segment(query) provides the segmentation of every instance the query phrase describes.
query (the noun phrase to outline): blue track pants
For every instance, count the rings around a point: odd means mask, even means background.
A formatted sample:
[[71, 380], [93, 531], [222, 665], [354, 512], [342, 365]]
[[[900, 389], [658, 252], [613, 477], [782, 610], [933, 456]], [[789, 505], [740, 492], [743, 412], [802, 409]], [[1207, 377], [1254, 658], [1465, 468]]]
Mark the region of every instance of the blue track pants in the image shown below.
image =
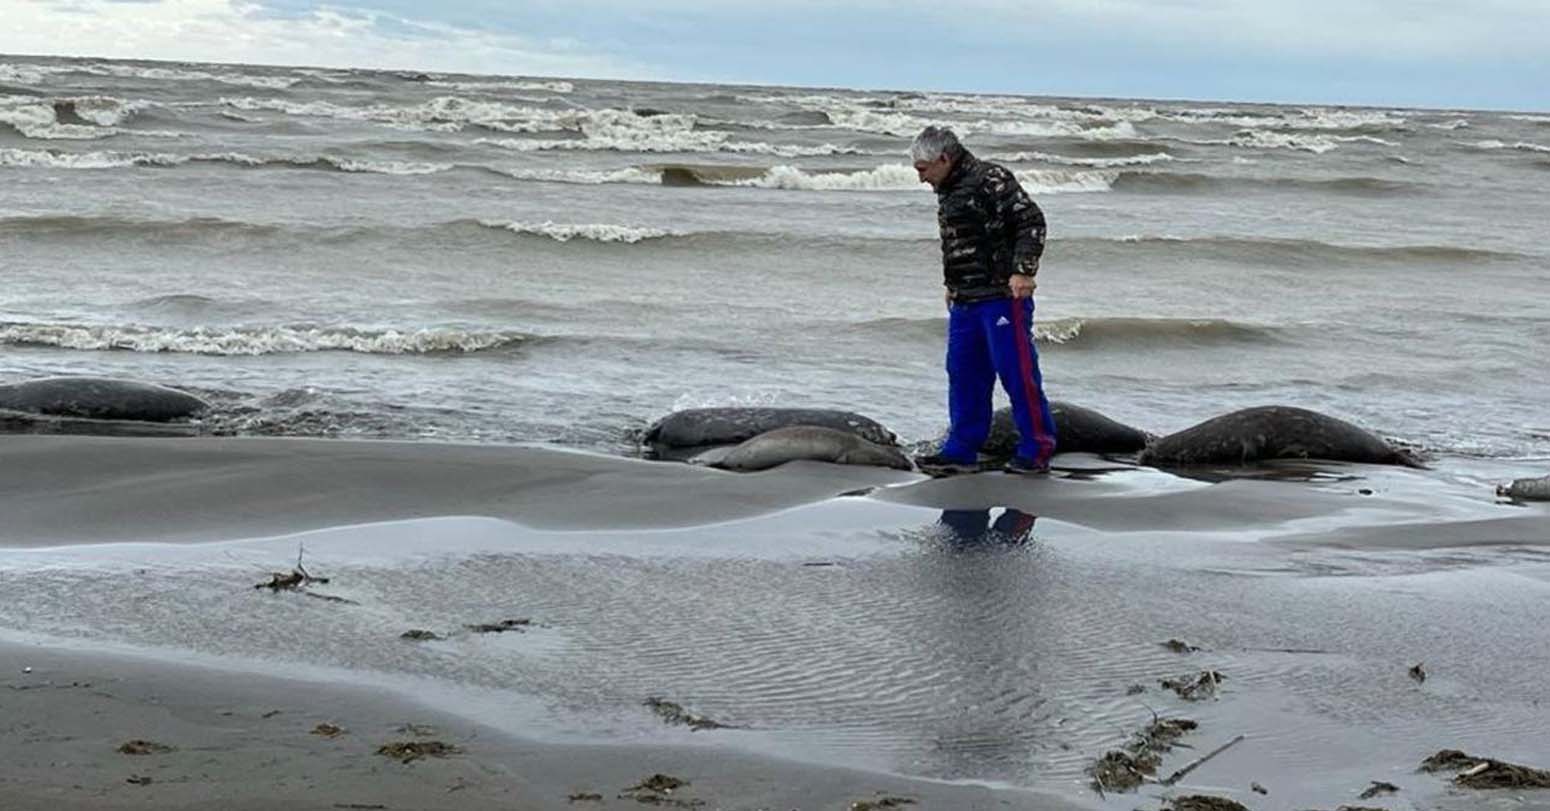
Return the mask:
[[950, 431], [940, 453], [954, 460], [972, 462], [989, 434], [993, 410], [991, 400], [998, 375], [1009, 398], [1019, 437], [1016, 456], [1046, 466], [1055, 451], [1055, 424], [1043, 389], [1037, 354], [1032, 338], [1033, 300], [1005, 298], [971, 303], [954, 303], [949, 306], [946, 366], [948, 372]]

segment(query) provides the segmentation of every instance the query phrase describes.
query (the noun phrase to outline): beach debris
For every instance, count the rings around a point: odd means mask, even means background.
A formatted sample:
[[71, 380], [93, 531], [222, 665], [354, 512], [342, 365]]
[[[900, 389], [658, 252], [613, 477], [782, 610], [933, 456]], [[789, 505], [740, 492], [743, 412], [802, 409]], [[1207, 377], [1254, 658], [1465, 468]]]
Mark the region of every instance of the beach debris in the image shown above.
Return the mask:
[[510, 631], [522, 632], [532, 625], [531, 619], [522, 618], [518, 619], [508, 619], [493, 623], [486, 623], [465, 625], [466, 630], [476, 633], [502, 633]]
[[1171, 811], [1250, 811], [1247, 807], [1233, 800], [1219, 797], [1204, 795], [1189, 795], [1169, 800], [1171, 805], [1167, 808]]
[[1194, 761], [1185, 767], [1175, 772], [1160, 782], [1164, 785], [1170, 786], [1176, 783], [1190, 772], [1243, 740], [1245, 736], [1240, 734], [1228, 742]]
[[1198, 647], [1194, 646], [1175, 638], [1176, 639], [1170, 639], [1160, 644], [1171, 652], [1181, 654], [1188, 654], [1202, 650]]
[[1268, 795], [1269, 791], [1262, 785], [1256, 782], [1252, 782], [1250, 786], [1252, 792], [1262, 795]]
[[602, 794], [589, 792], [579, 792], [568, 795], [568, 802], [572, 803], [585, 802], [602, 802], [604, 798]]
[[384, 809], [388, 807], [382, 804], [360, 803], [334, 803], [332, 808], [343, 809], [357, 809], [361, 810]]
[[1449, 771], [1458, 771], [1453, 782], [1463, 787], [1481, 789], [1516, 788], [1550, 788], [1550, 771], [1515, 765], [1489, 758], [1474, 757], [1457, 750], [1442, 750], [1423, 761], [1420, 768], [1426, 772]]
[[428, 641], [439, 640], [444, 638], [432, 631], [421, 629], [411, 629], [400, 635], [400, 638], [417, 641]]
[[1367, 800], [1382, 795], [1396, 793], [1400, 791], [1399, 787], [1391, 783], [1379, 781], [1373, 781], [1370, 786], [1361, 793], [1358, 798], [1363, 800]]
[[704, 801], [697, 799], [683, 799], [672, 796], [675, 792], [690, 785], [689, 781], [660, 773], [656, 773], [645, 779], [635, 786], [623, 790], [618, 798], [625, 799], [632, 799], [644, 804], [660, 805], [684, 808], [692, 808], [704, 805]]
[[347, 731], [343, 728], [328, 722], [323, 722], [316, 725], [310, 734], [312, 734], [327, 738], [334, 738], [338, 737]]
[[688, 711], [683, 706], [673, 702], [654, 697], [648, 697], [643, 703], [667, 723], [671, 725], [684, 725], [695, 731], [711, 729], [730, 729], [734, 727]]
[[1111, 791], [1132, 791], [1148, 780], [1155, 780], [1156, 769], [1161, 765], [1161, 755], [1171, 750], [1183, 735], [1199, 727], [1195, 721], [1187, 719], [1158, 718], [1154, 715], [1152, 722], [1142, 730], [1136, 733], [1123, 750], [1111, 750], [1098, 759], [1087, 771], [1093, 778], [1093, 787], [1101, 794]]
[[918, 802], [911, 798], [891, 796], [886, 796], [875, 800], [868, 800], [856, 801], [850, 804], [849, 811], [880, 811], [884, 809], [892, 809], [910, 805], [914, 805]]
[[1145, 692], [1147, 688], [1143, 685], [1138, 683], [1139, 684], [1133, 684], [1128, 687], [1125, 694], [1128, 696], [1138, 695]]
[[394, 742], [382, 745], [377, 750], [377, 754], [386, 756], [407, 764], [419, 759], [429, 757], [442, 758], [462, 752], [461, 748], [436, 740]]
[[304, 594], [305, 596], [330, 602], [351, 605], [360, 605], [356, 601], [341, 597], [308, 591], [300, 591], [299, 593]]
[[135, 739], [124, 742], [116, 749], [119, 753], [127, 755], [146, 755], [167, 753], [174, 751], [174, 747], [151, 741], [139, 739]]
[[154, 781], [150, 776], [132, 775], [125, 780], [127, 783], [144, 786], [145, 785], [149, 785]]
[[1226, 680], [1226, 676], [1216, 670], [1206, 670], [1193, 677], [1186, 676], [1175, 679], [1166, 679], [1160, 680], [1160, 684], [1163, 688], [1172, 690], [1183, 699], [1191, 701], [1197, 701], [1215, 697], [1220, 682]]
[[32, 673], [33, 668], [29, 666], [23, 668], [22, 671], [23, 674], [28, 674]]
[[1360, 488], [1358, 491], [1359, 494], [1365, 496], [1370, 496], [1374, 494], [1373, 490], [1369, 488]]
[[1423, 663], [1418, 663], [1408, 669], [1408, 675], [1418, 683], [1424, 683], [1427, 677], [1427, 675], [1423, 667]]
[[299, 544], [297, 561], [290, 573], [273, 572], [269, 582], [255, 585], [255, 589], [268, 588], [276, 592], [283, 590], [294, 590], [312, 583], [330, 583], [330, 578], [311, 576], [303, 566], [304, 544]]
[[279, 710], [271, 710], [261, 714], [261, 719], [268, 719], [279, 715], [283, 712]]

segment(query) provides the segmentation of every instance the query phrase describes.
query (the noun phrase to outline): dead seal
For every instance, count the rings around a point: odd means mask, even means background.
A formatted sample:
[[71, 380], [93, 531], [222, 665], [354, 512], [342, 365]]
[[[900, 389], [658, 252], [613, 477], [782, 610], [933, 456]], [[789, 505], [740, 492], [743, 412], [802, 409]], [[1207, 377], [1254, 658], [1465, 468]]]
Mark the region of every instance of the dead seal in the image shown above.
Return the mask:
[[735, 445], [776, 429], [800, 425], [822, 427], [844, 432], [880, 445], [891, 446], [897, 443], [895, 435], [873, 419], [849, 411], [821, 409], [735, 407], [685, 409], [668, 415], [648, 428], [642, 437], [642, 445], [648, 456], [667, 459], [688, 459], [713, 446]]
[[1141, 464], [1167, 467], [1206, 464], [1244, 464], [1269, 459], [1319, 459], [1374, 464], [1421, 466], [1411, 455], [1367, 431], [1348, 422], [1309, 410], [1285, 406], [1263, 406], [1241, 410], [1217, 417], [1157, 440], [1140, 454]]
[[[1152, 437], [1146, 432], [1112, 419], [1095, 410], [1062, 401], [1050, 401], [1050, 409], [1056, 425], [1056, 453], [1081, 452], [1099, 454], [1127, 454], [1142, 451]], [[979, 452], [993, 464], [1012, 458], [1015, 452], [1018, 435], [1010, 407], [1004, 407], [994, 412], [989, 433]], [[944, 433], [932, 447], [939, 447], [946, 437]]]
[[906, 470], [913, 469], [910, 461], [899, 448], [873, 442], [851, 433], [823, 426], [798, 425], [774, 429], [742, 442], [714, 464], [720, 468], [739, 471], [755, 471], [768, 469], [791, 461], [806, 460], [852, 465], [877, 466]]
[[38, 415], [99, 420], [129, 420], [147, 422], [169, 422], [193, 417], [209, 408], [209, 404], [197, 397], [178, 390], [158, 385], [120, 379], [89, 377], [50, 377], [0, 387], [0, 409]]
[[[1099, 454], [1121, 454], [1138, 452], [1145, 448], [1151, 437], [1144, 431], [1114, 420], [1095, 410], [1060, 401], [1050, 401], [1050, 407], [1056, 426], [1056, 453], [1081, 452]], [[1015, 452], [1018, 436], [1010, 407], [997, 410], [993, 417], [990, 433], [980, 453], [999, 459], [1011, 457]]]
[[1497, 492], [1499, 496], [1525, 501], [1550, 501], [1550, 476], [1535, 478], [1524, 478], [1515, 480], [1507, 485], [1499, 486]]

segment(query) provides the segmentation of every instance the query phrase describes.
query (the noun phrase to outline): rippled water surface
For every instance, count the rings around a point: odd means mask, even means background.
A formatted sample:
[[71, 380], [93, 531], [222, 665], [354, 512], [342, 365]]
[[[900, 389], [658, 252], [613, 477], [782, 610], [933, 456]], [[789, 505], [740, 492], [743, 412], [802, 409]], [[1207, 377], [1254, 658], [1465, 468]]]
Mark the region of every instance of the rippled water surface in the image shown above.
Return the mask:
[[1515, 458], [1550, 453], [1550, 424], [1542, 416], [1548, 257], [1540, 233], [1549, 216], [1550, 116], [1491, 112], [1299, 107], [640, 83], [0, 57], [0, 376], [8, 381], [55, 373], [108, 373], [193, 387], [218, 402], [217, 431], [557, 442], [617, 452], [625, 434], [676, 407], [740, 403], [840, 406], [871, 413], [909, 440], [935, 435], [945, 420], [934, 198], [907, 167], [907, 140], [926, 123], [951, 123], [978, 154], [1009, 164], [1048, 213], [1052, 237], [1041, 280], [1037, 330], [1050, 394], [1164, 432], [1239, 406], [1276, 402], [1319, 408], [1446, 453]]

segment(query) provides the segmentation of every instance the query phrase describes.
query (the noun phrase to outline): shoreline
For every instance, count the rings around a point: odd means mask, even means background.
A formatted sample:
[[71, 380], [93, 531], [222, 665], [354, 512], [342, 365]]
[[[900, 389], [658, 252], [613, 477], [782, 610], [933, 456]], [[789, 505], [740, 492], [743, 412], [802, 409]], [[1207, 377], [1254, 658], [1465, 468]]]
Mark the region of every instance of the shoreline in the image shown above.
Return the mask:
[[[0, 736], [7, 808], [194, 808], [218, 800], [222, 807], [640, 807], [622, 791], [658, 771], [688, 779], [707, 808], [835, 809], [894, 795], [924, 808], [1153, 809], [1158, 791], [1100, 796], [1087, 789], [1086, 764], [1125, 741], [1151, 712], [1199, 720], [1202, 730], [1163, 763], [1169, 773], [1240, 733], [1250, 742], [1218, 757], [1171, 792], [1227, 795], [1258, 811], [1337, 807], [1373, 778], [1406, 786], [1399, 810], [1534, 809], [1539, 797], [1455, 792], [1413, 766], [1442, 747], [1543, 767], [1530, 730], [1550, 721], [1550, 697], [1532, 676], [1550, 664], [1537, 620], [1550, 576], [1550, 507], [1503, 504], [1455, 473], [1334, 465], [1288, 465], [1278, 476], [1208, 481], [1070, 455], [1055, 476], [1034, 480], [988, 473], [940, 480], [898, 471], [800, 463], [752, 475], [539, 447], [265, 438], [172, 439], [30, 436], [0, 440], [0, 569], [11, 586], [0, 629], [0, 699], [13, 722]], [[431, 725], [463, 754], [401, 766], [373, 752], [406, 723]], [[309, 570], [334, 580], [314, 593], [349, 605], [253, 590], [265, 572], [294, 562], [301, 548]], [[657, 695], [752, 731], [688, 732], [666, 726], [640, 704]], [[1155, 683], [1204, 667], [1227, 674], [1223, 696], [1200, 703], [1178, 700]], [[458, 629], [516, 615], [535, 618], [531, 632], [483, 636]], [[136, 738], [178, 747], [164, 755], [120, 756], [112, 747]], [[455, 629], [439, 642], [403, 642], [405, 628]], [[1020, 538], [991, 537], [1018, 514], [1030, 517]], [[352, 731], [334, 741], [309, 734], [325, 720]], [[1183, 656], [1158, 645], [1172, 637], [1203, 647]], [[1432, 679], [1417, 685], [1404, 670], [1423, 659]], [[1249, 792], [1250, 780], [1272, 787], [1268, 799]]]

